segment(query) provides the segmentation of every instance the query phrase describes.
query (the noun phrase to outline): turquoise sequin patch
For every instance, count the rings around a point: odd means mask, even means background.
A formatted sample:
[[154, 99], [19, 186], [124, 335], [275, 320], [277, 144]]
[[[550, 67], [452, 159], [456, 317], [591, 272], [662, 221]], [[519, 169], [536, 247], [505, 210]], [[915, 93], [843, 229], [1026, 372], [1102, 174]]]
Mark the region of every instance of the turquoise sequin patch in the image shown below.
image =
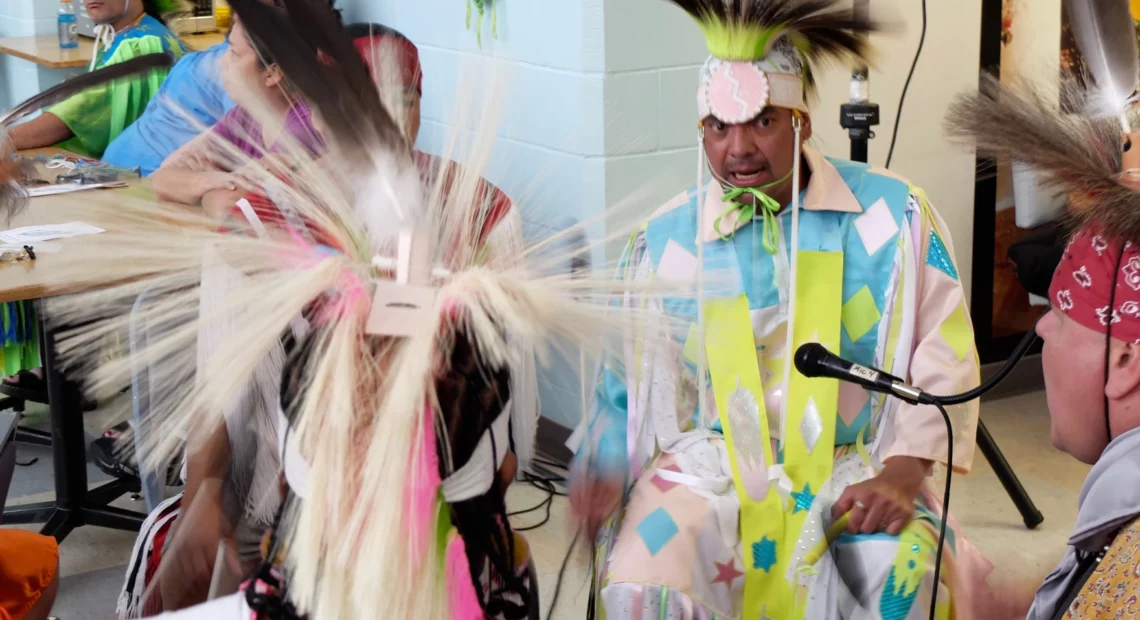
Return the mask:
[[766, 536], [759, 541], [752, 543], [753, 569], [761, 569], [767, 572], [777, 561], [776, 546], [776, 542]]
[[950, 255], [948, 250], [938, 234], [932, 229], [926, 262], [949, 276], [956, 281], [959, 279], [958, 272]]

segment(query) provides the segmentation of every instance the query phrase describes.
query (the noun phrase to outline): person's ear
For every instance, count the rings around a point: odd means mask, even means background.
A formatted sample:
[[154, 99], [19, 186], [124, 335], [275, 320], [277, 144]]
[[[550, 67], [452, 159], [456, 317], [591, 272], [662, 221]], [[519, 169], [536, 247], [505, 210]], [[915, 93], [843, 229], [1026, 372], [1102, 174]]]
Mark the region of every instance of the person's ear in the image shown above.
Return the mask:
[[265, 69], [264, 75], [265, 85], [270, 88], [279, 86], [283, 82], [284, 77], [279, 65], [273, 64]]
[[1140, 344], [1134, 343], [1116, 343], [1110, 355], [1110, 370], [1105, 388], [1105, 395], [1112, 400], [1120, 400], [1135, 392], [1140, 391]]
[[801, 138], [805, 141], [810, 140], [812, 136], [812, 129], [811, 116], [805, 113], [801, 113], [802, 118], [801, 125]]

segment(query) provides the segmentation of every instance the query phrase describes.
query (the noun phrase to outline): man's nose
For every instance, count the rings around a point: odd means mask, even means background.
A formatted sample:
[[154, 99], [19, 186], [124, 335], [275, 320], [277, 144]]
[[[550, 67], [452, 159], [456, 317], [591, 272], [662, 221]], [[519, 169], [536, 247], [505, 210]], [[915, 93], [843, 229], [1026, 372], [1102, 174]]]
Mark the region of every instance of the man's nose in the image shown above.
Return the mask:
[[745, 128], [741, 125], [732, 125], [729, 130], [729, 154], [735, 158], [746, 157], [754, 154], [755, 150], [755, 145]]

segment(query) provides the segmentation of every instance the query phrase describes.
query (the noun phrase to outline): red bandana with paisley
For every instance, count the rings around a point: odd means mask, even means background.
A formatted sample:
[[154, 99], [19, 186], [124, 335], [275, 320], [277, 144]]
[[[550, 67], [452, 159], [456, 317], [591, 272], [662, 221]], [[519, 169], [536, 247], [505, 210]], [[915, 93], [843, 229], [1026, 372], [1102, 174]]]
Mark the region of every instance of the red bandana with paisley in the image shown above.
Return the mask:
[[1112, 326], [1111, 336], [1120, 340], [1140, 343], [1140, 246], [1129, 242], [1122, 247], [1101, 235], [1095, 228], [1085, 228], [1078, 232], [1069, 243], [1055, 272], [1050, 289], [1050, 300], [1053, 306], [1082, 325], [1101, 333], [1107, 333], [1110, 322]]

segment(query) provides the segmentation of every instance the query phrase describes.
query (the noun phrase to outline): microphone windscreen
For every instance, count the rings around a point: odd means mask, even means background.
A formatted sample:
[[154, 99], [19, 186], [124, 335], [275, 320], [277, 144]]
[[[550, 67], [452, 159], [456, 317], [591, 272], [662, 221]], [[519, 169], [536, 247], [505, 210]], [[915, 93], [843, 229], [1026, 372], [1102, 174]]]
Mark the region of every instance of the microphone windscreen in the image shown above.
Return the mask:
[[818, 343], [805, 343], [797, 349], [794, 359], [794, 364], [798, 372], [804, 376], [809, 377], [816, 377], [820, 375], [820, 361], [830, 354], [824, 346]]

